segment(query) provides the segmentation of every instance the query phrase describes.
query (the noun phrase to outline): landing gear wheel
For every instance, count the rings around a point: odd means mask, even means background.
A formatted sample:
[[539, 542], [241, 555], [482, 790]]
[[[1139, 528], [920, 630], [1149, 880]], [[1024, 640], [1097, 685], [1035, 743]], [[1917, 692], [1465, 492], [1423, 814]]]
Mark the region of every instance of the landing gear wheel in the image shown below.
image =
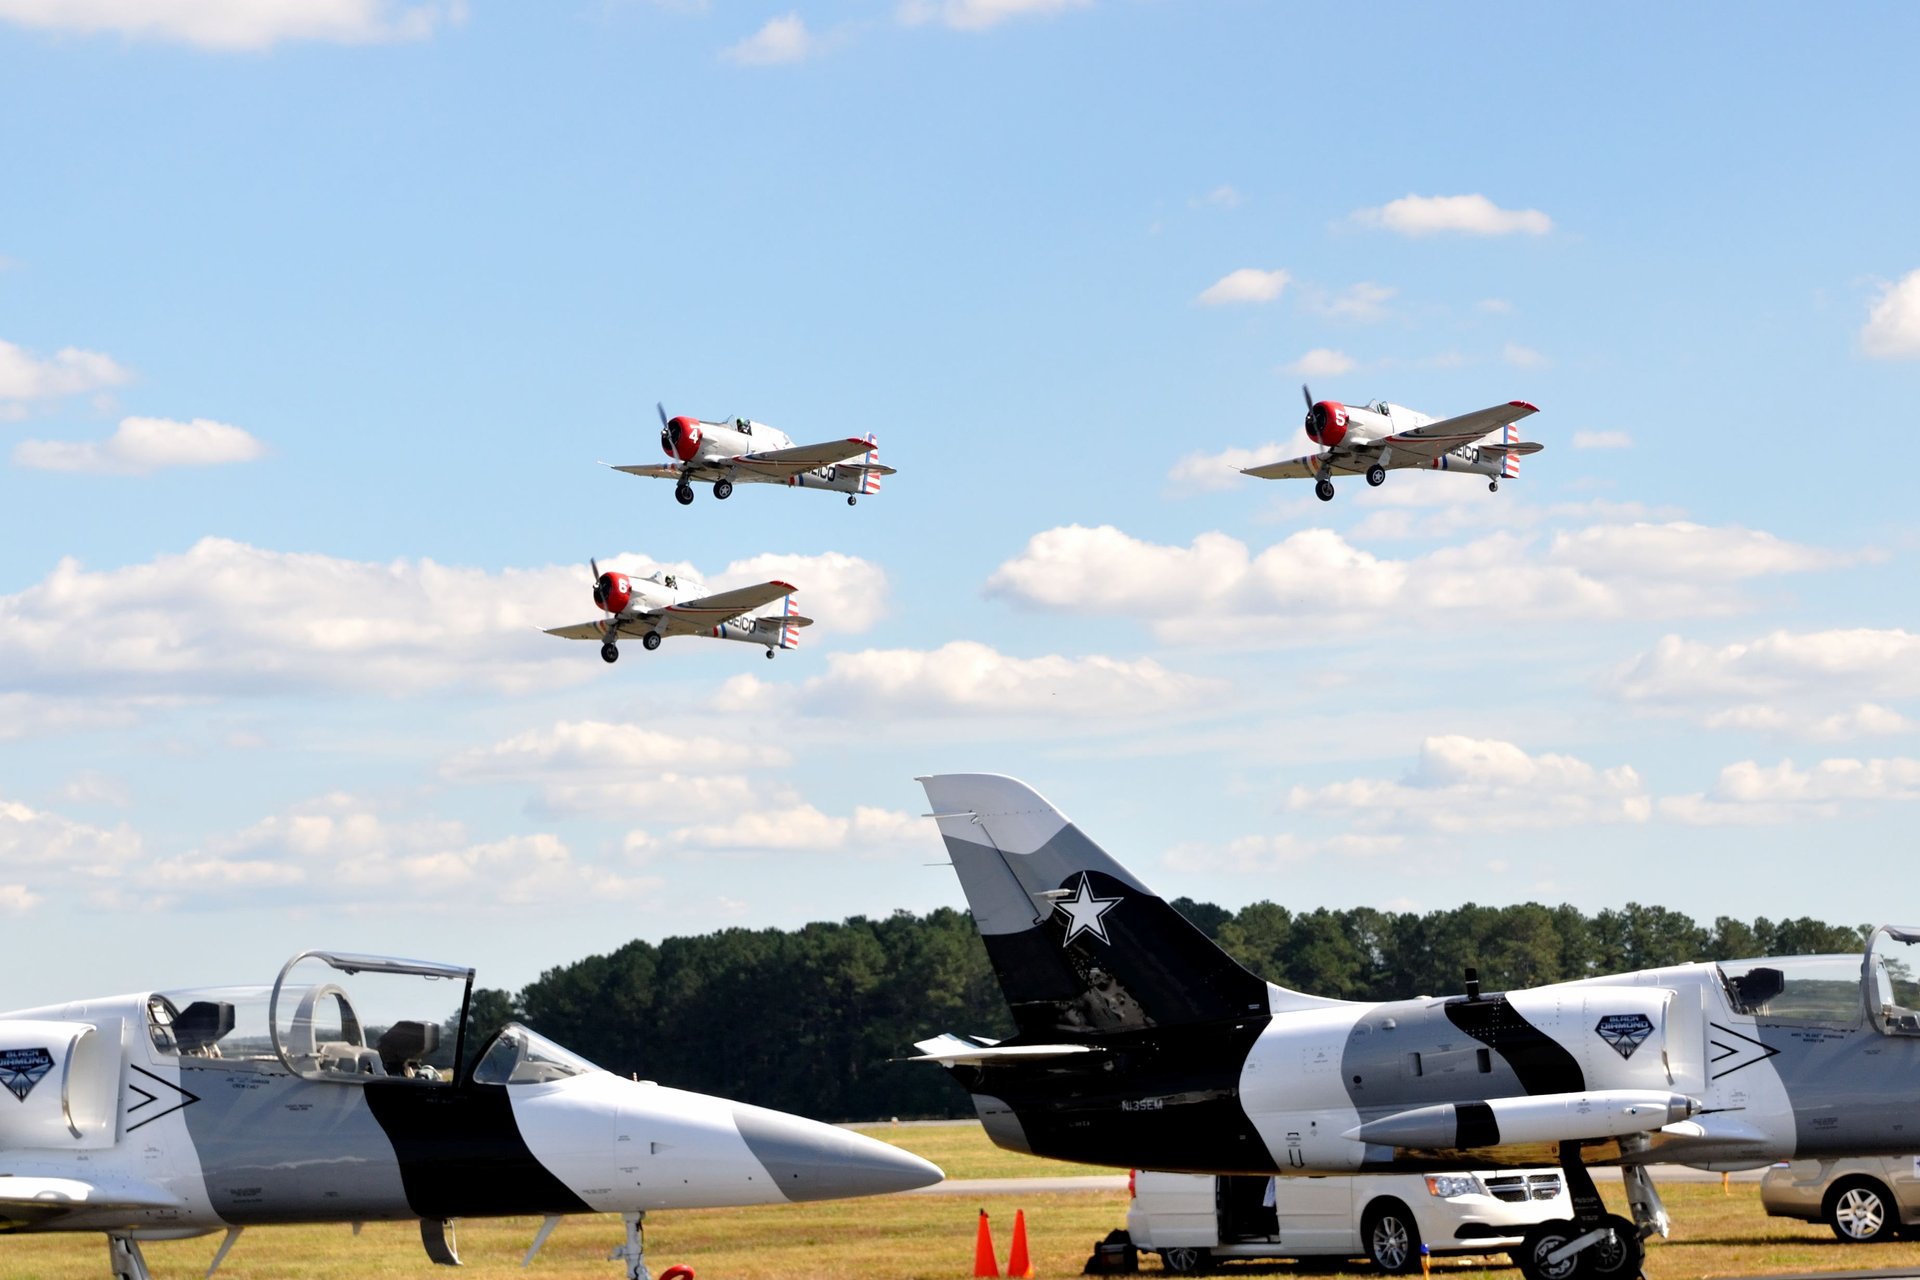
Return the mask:
[[649, 632], [642, 636], [642, 645], [649, 651], [657, 650], [662, 642], [662, 636], [656, 632]]
[[1206, 1270], [1211, 1261], [1211, 1253], [1207, 1248], [1187, 1247], [1177, 1247], [1161, 1250], [1162, 1270], [1182, 1274], [1196, 1274]]
[[1547, 1262], [1547, 1258], [1582, 1233], [1572, 1219], [1559, 1219], [1534, 1225], [1526, 1231], [1521, 1248], [1512, 1254], [1527, 1280], [1571, 1280], [1580, 1269], [1585, 1254], [1576, 1254], [1556, 1264]]
[[603, 661], [610, 664], [618, 661], [619, 653], [617, 646], [610, 642], [602, 644], [600, 652]]
[[1607, 1215], [1603, 1224], [1611, 1228], [1611, 1235], [1580, 1254], [1582, 1275], [1607, 1280], [1631, 1280], [1640, 1275], [1644, 1256], [1644, 1245], [1638, 1228], [1630, 1219], [1617, 1215]]
[[1402, 1274], [1418, 1269], [1421, 1243], [1417, 1223], [1403, 1205], [1396, 1201], [1389, 1201], [1369, 1210], [1362, 1227], [1362, 1240], [1371, 1259], [1380, 1270], [1389, 1274]]
[[731, 481], [723, 478], [714, 482], [712, 489], [713, 495], [716, 500], [725, 500], [730, 497], [734, 487]]
[[770, 647], [765, 654], [766, 660], [772, 660], [775, 656], [775, 651]]
[[694, 500], [694, 491], [689, 483], [682, 481], [675, 488], [675, 499], [682, 505], [690, 505]]
[[857, 506], [857, 497], [850, 495], [847, 499], [847, 505], [851, 507]]
[[1878, 1183], [1862, 1179], [1843, 1182], [1830, 1192], [1823, 1216], [1837, 1237], [1845, 1243], [1871, 1243], [1891, 1238], [1899, 1226], [1899, 1215], [1886, 1188]]
[[1378, 464], [1373, 464], [1366, 473], [1366, 479], [1369, 486], [1377, 487], [1383, 484], [1386, 478], [1386, 471], [1384, 467]]
[[1324, 502], [1333, 500], [1335, 492], [1332, 482], [1327, 479], [1321, 479], [1315, 485], [1315, 495]]
[[1488, 487], [1490, 492], [1498, 492], [1499, 488], [1498, 480], [1490, 482]]

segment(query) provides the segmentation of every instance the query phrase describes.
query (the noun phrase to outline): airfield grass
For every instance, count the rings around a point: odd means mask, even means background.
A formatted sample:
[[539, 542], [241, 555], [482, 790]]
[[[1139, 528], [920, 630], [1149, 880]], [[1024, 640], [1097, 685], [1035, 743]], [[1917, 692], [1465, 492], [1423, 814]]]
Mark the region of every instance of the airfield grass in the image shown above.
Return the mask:
[[[916, 1195], [810, 1205], [662, 1212], [648, 1219], [648, 1259], [655, 1276], [676, 1262], [693, 1266], [701, 1280], [772, 1280], [786, 1277], [843, 1280], [967, 1280], [971, 1275], [977, 1212], [988, 1210], [1000, 1262], [1007, 1260], [1015, 1210], [1025, 1210], [1037, 1276], [1078, 1275], [1095, 1242], [1126, 1220], [1125, 1192], [1041, 1193], [990, 1196]], [[427, 1263], [414, 1224], [368, 1224], [356, 1239], [344, 1225], [258, 1228], [243, 1236], [219, 1274], [226, 1280], [314, 1280], [343, 1276], [364, 1280], [433, 1280], [458, 1273], [472, 1280], [505, 1280], [509, 1277], [618, 1277], [620, 1269], [605, 1256], [623, 1236], [617, 1216], [570, 1217], [558, 1228], [530, 1272], [518, 1265], [540, 1222], [535, 1218], [461, 1221], [457, 1230], [464, 1271], [448, 1273]], [[1675, 1222], [1672, 1239], [1651, 1241], [1645, 1271], [1654, 1280], [1685, 1280], [1839, 1270], [1920, 1269], [1920, 1240], [1867, 1246], [1840, 1244], [1825, 1226], [1765, 1217], [1757, 1183], [1744, 1181], [1725, 1194], [1716, 1183], [1671, 1183], [1661, 1190]], [[996, 1152], [976, 1125], [868, 1130], [947, 1166], [955, 1176], [1057, 1176], [1077, 1171], [1074, 1167]], [[97, 1280], [107, 1274], [103, 1237], [45, 1235], [0, 1238], [0, 1280]], [[158, 1280], [185, 1280], [205, 1274], [217, 1237], [147, 1244], [144, 1252]], [[1227, 1263], [1222, 1275], [1371, 1275], [1364, 1265]], [[1518, 1280], [1519, 1271], [1495, 1259], [1435, 1259], [1434, 1270], [1449, 1280]], [[1602, 1192], [1621, 1213], [1617, 1187], [1602, 1181]], [[1142, 1273], [1157, 1273], [1157, 1262], [1144, 1258]]]

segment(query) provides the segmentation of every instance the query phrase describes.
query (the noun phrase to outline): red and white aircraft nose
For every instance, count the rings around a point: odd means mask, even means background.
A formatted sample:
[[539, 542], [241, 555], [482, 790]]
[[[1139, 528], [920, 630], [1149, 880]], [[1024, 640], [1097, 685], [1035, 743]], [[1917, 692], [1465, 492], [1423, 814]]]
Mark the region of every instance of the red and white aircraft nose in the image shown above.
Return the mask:
[[670, 419], [663, 433], [663, 445], [668, 454], [684, 462], [693, 460], [700, 446], [703, 434], [699, 421], [686, 415]]

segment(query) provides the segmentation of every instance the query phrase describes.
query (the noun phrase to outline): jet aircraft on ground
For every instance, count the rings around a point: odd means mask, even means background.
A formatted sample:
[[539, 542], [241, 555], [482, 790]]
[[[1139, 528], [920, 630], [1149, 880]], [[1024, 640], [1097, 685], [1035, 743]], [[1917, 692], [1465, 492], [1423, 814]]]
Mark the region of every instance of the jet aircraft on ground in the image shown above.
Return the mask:
[[[1515, 422], [1538, 411], [1533, 405], [1519, 400], [1442, 420], [1382, 400], [1352, 408], [1332, 400], [1315, 401], [1304, 384], [1302, 389], [1308, 408], [1304, 429], [1311, 440], [1324, 447], [1316, 454], [1242, 469], [1244, 474], [1265, 479], [1314, 478], [1316, 496], [1330, 502], [1335, 492], [1331, 477], [1336, 474], [1364, 474], [1369, 485], [1380, 486], [1391, 469], [1418, 468], [1470, 473], [1490, 476], [1489, 491], [1498, 491], [1500, 479], [1518, 476], [1520, 457], [1541, 451], [1542, 443], [1520, 441]], [[1474, 443], [1497, 431], [1502, 434], [1499, 443]]]
[[693, 480], [711, 483], [716, 500], [729, 498], [736, 483], [783, 484], [792, 487], [826, 489], [846, 493], [849, 507], [857, 504], [857, 496], [878, 492], [881, 476], [896, 474], [895, 469], [878, 463], [874, 437], [849, 438], [802, 446], [780, 431], [744, 417], [709, 423], [690, 416], [667, 417], [663, 405], [656, 405], [662, 424], [661, 447], [674, 463], [616, 466], [612, 469], [633, 475], [676, 480], [675, 497], [682, 506], [694, 502]]
[[[1004, 1147], [1072, 1161], [1218, 1174], [1337, 1174], [1524, 1165], [1557, 1160], [1567, 1177], [1573, 1216], [1533, 1228], [1518, 1256], [1527, 1280], [1624, 1279], [1638, 1274], [1644, 1239], [1668, 1223], [1646, 1166], [1663, 1161], [1719, 1170], [1758, 1167], [1781, 1159], [1911, 1152], [1919, 1145], [1920, 928], [1881, 927], [1858, 954], [1688, 964], [1496, 994], [1482, 993], [1469, 970], [1466, 995], [1370, 1003], [1327, 999], [1275, 986], [1246, 971], [1024, 783], [1000, 775], [960, 774], [920, 778], [1018, 1030], [1003, 1043], [945, 1035], [917, 1046], [970, 1091], [989, 1135]], [[1586, 1168], [1591, 1164], [1621, 1165], [1634, 1220], [1606, 1214]]]
[[518, 1024], [509, 1024], [475, 1053], [468, 1053], [472, 968], [331, 952], [304, 952], [289, 961], [272, 986], [148, 992], [0, 1014], [0, 1118], [0, 1232], [105, 1232], [116, 1280], [151, 1280], [139, 1242], [227, 1232], [207, 1275], [214, 1274], [245, 1227], [274, 1224], [417, 1219], [429, 1258], [457, 1265], [453, 1218], [542, 1214], [529, 1263], [564, 1214], [620, 1213], [627, 1235], [615, 1254], [630, 1280], [646, 1280], [641, 1223], [647, 1210], [773, 1204], [880, 1194], [939, 1182], [937, 1167], [897, 1148], [809, 1119], [612, 1075]]
[[[589, 560], [594, 579], [593, 598], [608, 618], [549, 629], [545, 633], [569, 639], [601, 639], [601, 657], [609, 664], [619, 659], [618, 639], [638, 636], [646, 650], [656, 650], [667, 636], [700, 635], [765, 645], [767, 659], [773, 659], [775, 650], [797, 648], [799, 628], [812, 625], [813, 619], [798, 615], [794, 586], [777, 580], [703, 596], [704, 586], [685, 576], [656, 572], [641, 579], [613, 571], [601, 573], [595, 561]], [[783, 596], [787, 599], [781, 614], [754, 617], [752, 611]]]

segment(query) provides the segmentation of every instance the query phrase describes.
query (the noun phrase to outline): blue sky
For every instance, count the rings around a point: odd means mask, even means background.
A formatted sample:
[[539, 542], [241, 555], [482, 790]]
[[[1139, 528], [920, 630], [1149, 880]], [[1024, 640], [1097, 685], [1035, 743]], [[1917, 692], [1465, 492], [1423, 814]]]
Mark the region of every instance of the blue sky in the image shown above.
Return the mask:
[[[1426, 910], [1466, 901], [1659, 902], [1695, 914], [1897, 918], [1920, 777], [1920, 640], [1910, 628], [1916, 532], [1905, 452], [1920, 363], [1917, 102], [1886, 60], [1920, 36], [1920, 15], [1895, 7], [1678, 12], [1042, 0], [810, 5], [390, 3], [0, 0], [0, 930], [52, 964], [13, 972], [7, 1004], [268, 972], [295, 946], [355, 947], [474, 962], [500, 987], [626, 939], [960, 903], [912, 775], [971, 768], [1024, 776], [1169, 896]], [[1337, 400], [1389, 399], [1440, 415], [1523, 398], [1544, 451], [1496, 495], [1475, 480], [1404, 472], [1321, 505], [1305, 485], [1237, 478], [1231, 466], [1302, 452], [1300, 381]], [[537, 629], [589, 618], [587, 557], [634, 570], [665, 563], [724, 584], [786, 576], [819, 624], [774, 664], [747, 647], [682, 640], [612, 666]], [[746, 487], [724, 506], [593, 465], [658, 460], [654, 400], [679, 414], [755, 416], [805, 441], [873, 431], [898, 475], [853, 511], [831, 495]]]

